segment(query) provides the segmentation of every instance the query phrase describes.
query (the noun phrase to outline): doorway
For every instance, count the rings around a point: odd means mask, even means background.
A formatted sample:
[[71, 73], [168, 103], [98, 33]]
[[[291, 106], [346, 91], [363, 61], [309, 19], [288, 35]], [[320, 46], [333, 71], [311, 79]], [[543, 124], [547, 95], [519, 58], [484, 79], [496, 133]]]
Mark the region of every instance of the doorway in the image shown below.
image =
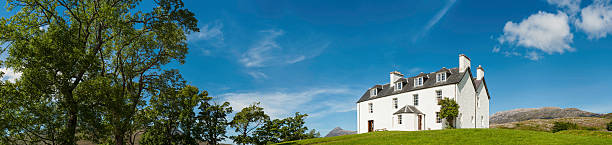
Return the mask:
[[418, 117], [418, 130], [422, 130], [422, 115], [417, 115]]
[[374, 130], [374, 126], [373, 128], [374, 122], [373, 120], [368, 120], [368, 132], [373, 132]]

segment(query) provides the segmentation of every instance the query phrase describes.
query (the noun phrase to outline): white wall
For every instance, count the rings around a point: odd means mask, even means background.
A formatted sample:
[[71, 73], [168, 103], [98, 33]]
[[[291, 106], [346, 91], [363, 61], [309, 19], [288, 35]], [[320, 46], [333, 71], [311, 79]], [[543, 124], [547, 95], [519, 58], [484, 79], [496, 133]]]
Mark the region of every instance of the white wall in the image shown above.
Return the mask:
[[482, 83], [478, 86], [478, 91], [477, 96], [479, 101], [479, 105], [477, 107], [477, 112], [478, 120], [477, 127], [480, 128], [489, 128], [489, 102], [490, 102], [489, 98], [488, 93], [483, 83]]
[[476, 123], [471, 121], [473, 116], [475, 121], [476, 120], [475, 113], [475, 98], [475, 90], [473, 84], [472, 79], [469, 73], [465, 73], [464, 77], [461, 82], [457, 83], [458, 97], [456, 100], [459, 106], [459, 111], [460, 115], [459, 116], [456, 120], [457, 120], [457, 128], [474, 128]]
[[[414, 115], [414, 127], [408, 128], [397, 128], [401, 126], [394, 126], [397, 122], [396, 115], [392, 114], [406, 105], [414, 105], [413, 98], [414, 93], [419, 95], [419, 104], [415, 107], [424, 113], [423, 126], [422, 130], [435, 129], [443, 129], [443, 123], [436, 123], [436, 117], [435, 112], [439, 112], [441, 106], [437, 105], [436, 90], [441, 90], [444, 97], [451, 98], [455, 98], [455, 94], [458, 94], [456, 84], [451, 84], [449, 85], [441, 86], [419, 90], [375, 99], [357, 103], [358, 129], [358, 133], [364, 133], [368, 131], [367, 120], [374, 120], [374, 129], [380, 129], [385, 128], [388, 130], [417, 130], [417, 117]], [[394, 98], [398, 98], [398, 108], [393, 108], [392, 99]], [[373, 113], [369, 113], [368, 107], [368, 103], [373, 103]], [[406, 125], [408, 125], [407, 121]]]

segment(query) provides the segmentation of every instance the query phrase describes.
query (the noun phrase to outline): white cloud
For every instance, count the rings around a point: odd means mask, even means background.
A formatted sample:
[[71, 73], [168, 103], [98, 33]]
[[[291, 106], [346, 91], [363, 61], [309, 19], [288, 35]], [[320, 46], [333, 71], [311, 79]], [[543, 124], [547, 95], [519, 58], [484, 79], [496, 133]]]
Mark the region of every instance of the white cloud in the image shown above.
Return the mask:
[[497, 53], [501, 51], [501, 48], [499, 46], [495, 46], [492, 50], [492, 52]]
[[218, 39], [223, 40], [223, 31], [222, 33], [223, 24], [219, 21], [215, 21], [215, 22], [204, 25], [201, 29], [200, 27], [200, 32], [196, 32], [189, 35], [188, 39], [190, 40], [188, 41], [194, 41], [205, 40]]
[[292, 64], [305, 60], [305, 56], [299, 56], [294, 59], [286, 61], [286, 63], [291, 64]]
[[15, 82], [16, 80], [16, 79], [20, 78], [22, 74], [21, 72], [17, 72], [12, 69], [8, 68], [0, 68], [0, 72], [3, 73], [4, 73], [0, 79], [1, 80], [3, 80], [1, 81], [7, 80], [11, 82]]
[[[331, 113], [344, 112], [355, 110], [354, 99], [355, 91], [341, 88], [337, 89], [321, 88], [315, 89], [298, 90], [286, 91], [253, 92], [239, 93], [229, 93], [221, 95], [224, 100], [225, 101], [229, 102], [234, 110], [239, 110], [255, 102], [260, 102], [265, 112], [273, 118], [283, 118], [292, 115], [296, 112], [306, 113], [310, 114], [310, 117], [320, 117]], [[322, 99], [326, 101], [319, 101]]]
[[530, 16], [519, 23], [515, 23], [510, 21], [505, 24], [504, 29], [504, 34], [497, 39], [501, 44], [506, 43], [518, 46], [522, 46], [528, 48], [533, 48], [549, 54], [557, 53], [561, 54], [567, 51], [573, 51], [574, 49], [569, 44], [572, 43], [573, 35], [570, 31], [570, 27], [568, 23], [568, 17], [565, 13], [561, 12], [554, 14], [541, 11]]
[[260, 31], [263, 36], [243, 53], [240, 57], [239, 61], [247, 68], [260, 67], [266, 67], [275, 65], [292, 64], [300, 62], [305, 60], [309, 58], [316, 57], [321, 51], [329, 46], [329, 43], [324, 41], [312, 41], [304, 40], [290, 41], [297, 44], [283, 46], [277, 41], [278, 37], [282, 36], [286, 33], [280, 29], [271, 29], [269, 30]]
[[247, 50], [248, 51], [241, 56], [243, 57], [240, 61], [247, 67], [260, 67], [265, 66], [267, 61], [268, 61], [273, 57], [269, 55], [272, 53], [271, 50], [276, 49], [281, 49], [281, 48], [275, 39], [279, 36], [283, 35], [285, 31], [281, 30], [264, 30], [266, 31], [261, 31], [262, 33], [266, 33], [266, 36], [265, 36], [253, 46]]
[[252, 77], [256, 79], [265, 78], [269, 77], [268, 76], [262, 72], [256, 71], [251, 71], [247, 73]]
[[581, 0], [548, 0], [546, 1], [550, 4], [556, 5], [558, 7], [563, 9], [571, 15], [573, 15], [577, 13], [580, 9], [580, 6]]
[[536, 53], [538, 52], [532, 51], [530, 52], [529, 52], [525, 54], [525, 58], [536, 61], [540, 59], [541, 58], [540, 54]]
[[430, 19], [421, 32], [414, 36], [413, 41], [413, 42], [424, 35], [436, 24], [445, 16], [449, 9], [453, 6], [456, 1], [457, 0], [449, 0], [449, 2], [439, 11]]
[[576, 21], [576, 26], [583, 31], [588, 35], [589, 39], [593, 39], [604, 38], [606, 37], [608, 33], [612, 33], [612, 7], [609, 0], [604, 1], [602, 0], [595, 0], [592, 4], [586, 7], [581, 10], [581, 19]]

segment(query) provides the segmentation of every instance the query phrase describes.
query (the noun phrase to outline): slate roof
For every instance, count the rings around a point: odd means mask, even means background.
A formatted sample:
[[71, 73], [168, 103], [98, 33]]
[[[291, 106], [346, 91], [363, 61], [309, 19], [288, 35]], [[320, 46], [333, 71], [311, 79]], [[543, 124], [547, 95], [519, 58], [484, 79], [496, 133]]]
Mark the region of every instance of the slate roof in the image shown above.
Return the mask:
[[[458, 68], [454, 68], [448, 69], [444, 68], [437, 72], [419, 74], [418, 76], [409, 77], [409, 78], [400, 79], [397, 81], [404, 81], [402, 89], [403, 90], [395, 91], [393, 87], [392, 89], [389, 84], [381, 85], [376, 85], [371, 88], [377, 87], [381, 87], [378, 92], [376, 96], [371, 97], [368, 89], [362, 96], [357, 102], [357, 103], [369, 100], [386, 97], [387, 96], [413, 91], [423, 89], [440, 86], [459, 83], [463, 77], [465, 73], [467, 73], [471, 70], [468, 70], [462, 73], [459, 72]], [[447, 80], [442, 82], [436, 82], [436, 73], [447, 70], [448, 70], [447, 76]], [[424, 77], [424, 82], [422, 86], [414, 87], [414, 78], [424, 75], [427, 75], [427, 77]]]
[[393, 115], [405, 113], [412, 113], [419, 114], [423, 114], [422, 112], [418, 110], [415, 106], [409, 105], [407, 105], [403, 107], [399, 109], [399, 110], [394, 113], [393, 114]]

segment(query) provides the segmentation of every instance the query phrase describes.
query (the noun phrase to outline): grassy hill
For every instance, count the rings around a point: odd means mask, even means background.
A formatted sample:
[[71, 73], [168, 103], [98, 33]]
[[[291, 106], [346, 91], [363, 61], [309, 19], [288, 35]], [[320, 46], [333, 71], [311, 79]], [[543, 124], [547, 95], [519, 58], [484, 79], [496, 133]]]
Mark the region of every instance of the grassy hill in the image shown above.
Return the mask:
[[536, 131], [503, 129], [454, 129], [452, 130], [411, 131], [393, 131], [375, 132], [360, 134], [321, 138], [312, 139], [281, 143], [282, 144], [612, 144], [612, 136], [607, 132], [601, 132], [601, 134], [591, 135], [584, 135], [578, 131], [574, 131], [554, 133]]
[[581, 128], [587, 130], [596, 130], [605, 131], [605, 125], [612, 120], [604, 118], [598, 117], [569, 117], [567, 118], [543, 119], [535, 119], [523, 121], [516, 122], [512, 122], [500, 124], [493, 124], [489, 127], [493, 128], [514, 129], [526, 130], [543, 131], [551, 131], [553, 126], [554, 122], [569, 122], [577, 124]]

